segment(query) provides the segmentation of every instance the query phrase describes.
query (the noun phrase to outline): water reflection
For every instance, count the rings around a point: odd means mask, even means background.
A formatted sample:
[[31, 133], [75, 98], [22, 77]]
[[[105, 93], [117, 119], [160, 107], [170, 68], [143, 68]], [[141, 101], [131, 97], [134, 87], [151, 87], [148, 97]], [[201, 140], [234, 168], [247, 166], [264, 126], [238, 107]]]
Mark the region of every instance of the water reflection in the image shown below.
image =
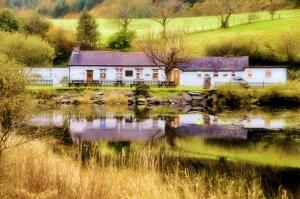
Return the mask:
[[90, 106], [86, 107], [71, 107], [48, 112], [42, 112], [32, 117], [31, 122], [33, 126], [51, 126], [68, 128], [68, 135], [75, 144], [95, 142], [100, 141], [109, 143], [108, 147], [114, 148], [116, 153], [124, 148], [130, 148], [130, 143], [142, 143], [154, 148], [166, 142], [171, 152], [176, 151], [185, 156], [196, 158], [200, 158], [207, 157], [219, 159], [225, 157], [228, 159], [246, 162], [268, 164], [284, 166], [300, 167], [300, 159], [298, 155], [300, 151], [300, 131], [298, 125], [300, 122], [297, 112], [281, 112], [281, 114], [276, 114], [261, 112], [254, 112], [237, 114], [231, 112], [214, 115], [210, 115], [205, 113], [164, 115], [159, 111], [153, 114], [153, 110], [145, 109], [126, 109], [124, 113], [107, 110], [107, 107], [95, 106]]
[[250, 131], [259, 130], [279, 130], [287, 128], [289, 126], [284, 118], [267, 118], [262, 115], [244, 115], [233, 118], [227, 118], [226, 115], [210, 115], [202, 113], [194, 114], [183, 114], [167, 116], [151, 115], [148, 114], [149, 110], [135, 110], [131, 113], [127, 113], [123, 115], [115, 115], [110, 112], [102, 112], [96, 111], [94, 116], [85, 117], [77, 113], [75, 114], [61, 110], [49, 112], [42, 112], [32, 117], [31, 122], [33, 126], [55, 126], [57, 127], [68, 126], [72, 138], [75, 143], [79, 141], [95, 141], [99, 140], [112, 141], [150, 141], [166, 135], [166, 129], [177, 137], [189, 137], [196, 136], [206, 138], [226, 138], [247, 139]]
[[[50, 126], [63, 130], [63, 140], [72, 140], [80, 149], [79, 159], [84, 162], [93, 156], [96, 160], [108, 158], [106, 153], [112, 152], [122, 157], [119, 164], [130, 163], [130, 155], [142, 153], [142, 148], [150, 148], [158, 158], [160, 163], [164, 161], [171, 165], [179, 161], [184, 167], [190, 167], [194, 170], [203, 169], [213, 172], [218, 171], [225, 172], [229, 175], [235, 175], [234, 172], [242, 170], [248, 172], [249, 167], [249, 175], [253, 173], [252, 168], [262, 178], [266, 196], [274, 198], [282, 185], [292, 193], [294, 198], [299, 197], [300, 156], [300, 122], [299, 111], [284, 111], [270, 112], [266, 111], [238, 112], [228, 112], [212, 115], [206, 113], [184, 114], [163, 114], [164, 108], [152, 110], [146, 109], [127, 109], [114, 107], [113, 110], [99, 106], [85, 106], [61, 108], [53, 111], [43, 111], [33, 116], [31, 120], [32, 125], [41, 127]], [[218, 162], [212, 166], [211, 161]], [[165, 160], [160, 160], [162, 156]]]

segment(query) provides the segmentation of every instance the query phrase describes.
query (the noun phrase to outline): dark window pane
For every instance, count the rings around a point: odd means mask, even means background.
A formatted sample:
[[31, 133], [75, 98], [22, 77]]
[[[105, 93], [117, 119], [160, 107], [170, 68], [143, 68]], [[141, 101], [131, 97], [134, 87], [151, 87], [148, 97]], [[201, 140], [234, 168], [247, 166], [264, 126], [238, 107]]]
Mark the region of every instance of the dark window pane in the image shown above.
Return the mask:
[[126, 70], [125, 72], [125, 76], [128, 77], [132, 77], [133, 75], [133, 71], [131, 70]]

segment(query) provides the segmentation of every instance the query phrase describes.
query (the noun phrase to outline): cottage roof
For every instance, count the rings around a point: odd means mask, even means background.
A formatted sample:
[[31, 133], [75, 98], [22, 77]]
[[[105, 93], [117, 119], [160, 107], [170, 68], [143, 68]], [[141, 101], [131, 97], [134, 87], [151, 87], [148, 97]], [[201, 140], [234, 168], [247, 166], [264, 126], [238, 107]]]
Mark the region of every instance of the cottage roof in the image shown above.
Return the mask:
[[200, 71], [242, 71], [247, 67], [249, 67], [249, 58], [246, 56], [242, 57], [209, 57], [193, 58], [186, 60], [178, 62], [178, 68], [185, 72]]
[[119, 52], [99, 51], [81, 51], [77, 52], [73, 52], [72, 54], [68, 65], [71, 66], [154, 66], [155, 64], [142, 52]]

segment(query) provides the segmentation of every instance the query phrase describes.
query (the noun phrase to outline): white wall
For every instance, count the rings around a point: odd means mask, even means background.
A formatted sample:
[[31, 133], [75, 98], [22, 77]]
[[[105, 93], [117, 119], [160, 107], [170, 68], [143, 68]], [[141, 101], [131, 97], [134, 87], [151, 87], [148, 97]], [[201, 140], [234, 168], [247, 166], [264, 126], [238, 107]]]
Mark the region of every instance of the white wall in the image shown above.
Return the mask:
[[[106, 80], [113, 80], [117, 79], [117, 73], [116, 68], [121, 68], [123, 69], [122, 74], [123, 80], [135, 80], [136, 78], [136, 68], [141, 68], [139, 67], [100, 67], [102, 66], [96, 67], [91, 67], [81, 66], [83, 67], [77, 66], [72, 66], [74, 67], [70, 67], [70, 80], [86, 80], [87, 78], [87, 70], [92, 70], [93, 72], [93, 79], [96, 80], [100, 80], [100, 70], [102, 69], [106, 69]], [[163, 81], [165, 80], [165, 77], [164, 70], [157, 67], [144, 67], [142, 71], [142, 76], [141, 74], [140, 78], [147, 81], [149, 80], [153, 80], [152, 77], [153, 69], [159, 69], [159, 75], [158, 80]], [[132, 70], [133, 72], [133, 76], [131, 77], [125, 77], [125, 71], [128, 70]]]
[[[180, 84], [183, 86], [203, 86], [205, 76], [206, 77], [211, 77], [211, 85], [215, 85], [216, 83], [225, 82], [229, 82], [233, 79], [231, 71], [218, 72], [218, 77], [214, 77], [214, 73], [212, 72], [205, 72], [200, 71], [196, 72], [181, 72], [180, 80]], [[239, 72], [235, 72], [235, 77], [244, 77], [244, 72], [242, 71], [237, 71]]]
[[28, 68], [28, 72], [31, 76], [31, 79], [49, 80], [53, 80], [53, 84], [56, 85], [62, 84], [63, 79], [69, 77], [69, 68]]
[[[287, 80], [287, 69], [285, 68], [246, 68], [245, 71], [239, 71], [235, 72], [235, 77], [241, 77], [251, 85], [251, 83], [256, 83], [260, 84], [265, 83], [285, 83]], [[215, 85], [219, 83], [225, 83], [229, 82], [234, 79], [233, 78], [232, 73], [231, 71], [218, 72], [218, 77], [214, 77], [214, 72], [204, 72], [200, 71], [196, 72], [182, 72], [181, 70], [180, 79], [180, 85], [185, 86], [203, 86], [204, 81], [204, 77], [208, 76], [211, 77], [211, 85]], [[267, 77], [266, 74], [267, 69], [271, 71], [271, 77]], [[247, 76], [250, 70], [252, 74], [252, 77]]]
[[[255, 83], [257, 82], [262, 83], [260, 82], [269, 83], [285, 83], [287, 80], [287, 69], [285, 68], [247, 68], [245, 71], [245, 80], [250, 83]], [[269, 71], [267, 70], [271, 70], [271, 76], [269, 77], [266, 76], [266, 71]], [[253, 73], [252, 74], [252, 77], [248, 76], [249, 72]]]

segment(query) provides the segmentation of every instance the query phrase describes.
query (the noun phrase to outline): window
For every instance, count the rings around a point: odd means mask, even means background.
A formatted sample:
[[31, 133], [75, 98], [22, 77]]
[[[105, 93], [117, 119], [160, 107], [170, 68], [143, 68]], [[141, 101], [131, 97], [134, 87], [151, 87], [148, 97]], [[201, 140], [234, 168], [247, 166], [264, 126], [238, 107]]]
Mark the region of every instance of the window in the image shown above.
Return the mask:
[[252, 70], [248, 70], [248, 77], [251, 78], [252, 76]]
[[213, 75], [214, 77], [218, 77], [219, 75], [218, 76], [218, 71], [214, 71]]
[[205, 77], [210, 77], [210, 75], [209, 74], [205, 74]]
[[265, 72], [265, 77], [267, 78], [271, 78], [272, 74], [272, 71], [269, 69], [268, 68]]
[[116, 74], [117, 79], [122, 79], [123, 75], [123, 69], [119, 68], [116, 68], [117, 76]]
[[100, 72], [100, 79], [102, 80], [106, 80], [106, 70], [105, 69], [101, 69]]
[[131, 70], [126, 70], [125, 72], [125, 76], [128, 77], [132, 77], [133, 75], [133, 71]]
[[136, 79], [141, 79], [142, 75], [142, 69], [138, 68], [136, 70]]
[[228, 77], [228, 74], [223, 74], [223, 77]]
[[232, 75], [230, 76], [235, 77], [236, 75], [235, 71], [232, 71]]
[[157, 80], [159, 76], [159, 70], [157, 69], [153, 69], [152, 78], [152, 79]]

